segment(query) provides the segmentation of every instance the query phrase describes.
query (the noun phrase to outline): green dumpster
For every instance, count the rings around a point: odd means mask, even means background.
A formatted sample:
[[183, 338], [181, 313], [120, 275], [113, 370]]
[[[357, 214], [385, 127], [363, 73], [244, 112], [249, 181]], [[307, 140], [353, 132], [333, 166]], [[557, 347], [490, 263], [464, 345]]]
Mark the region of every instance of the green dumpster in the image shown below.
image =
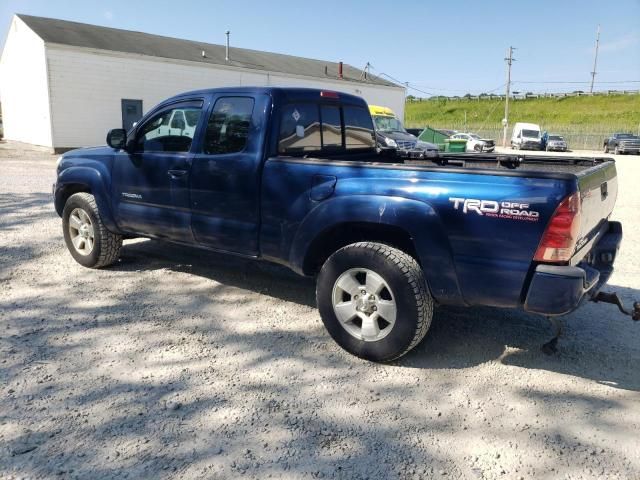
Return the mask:
[[440, 151], [445, 151], [446, 146], [445, 142], [448, 138], [447, 135], [431, 127], [427, 126], [419, 136], [419, 140], [435, 144], [438, 146]]
[[449, 138], [445, 140], [445, 151], [453, 153], [464, 153], [466, 150], [466, 145], [467, 141], [463, 139], [449, 139]]

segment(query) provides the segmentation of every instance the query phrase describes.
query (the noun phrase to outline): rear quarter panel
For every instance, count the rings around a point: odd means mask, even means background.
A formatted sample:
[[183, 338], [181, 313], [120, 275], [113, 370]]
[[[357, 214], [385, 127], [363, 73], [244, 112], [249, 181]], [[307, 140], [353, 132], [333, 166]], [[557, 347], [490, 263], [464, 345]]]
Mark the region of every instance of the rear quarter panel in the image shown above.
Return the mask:
[[[517, 174], [490, 175], [467, 171], [360, 163], [315, 161], [310, 159], [277, 159], [266, 161], [263, 177], [261, 251], [266, 258], [289, 264], [300, 272], [307, 247], [314, 237], [337, 222], [375, 222], [401, 227], [411, 235], [432, 293], [440, 303], [449, 304], [513, 307], [521, 304], [524, 284], [531, 268], [532, 259], [548, 220], [561, 200], [577, 188], [576, 182], [565, 179], [539, 178]], [[324, 201], [312, 200], [311, 187], [317, 175], [336, 177], [335, 193]], [[504, 214], [504, 202], [526, 204], [526, 212], [538, 212], [535, 218]], [[498, 205], [498, 212], [484, 212], [464, 207], [464, 202], [451, 199], [485, 200], [484, 207]]]

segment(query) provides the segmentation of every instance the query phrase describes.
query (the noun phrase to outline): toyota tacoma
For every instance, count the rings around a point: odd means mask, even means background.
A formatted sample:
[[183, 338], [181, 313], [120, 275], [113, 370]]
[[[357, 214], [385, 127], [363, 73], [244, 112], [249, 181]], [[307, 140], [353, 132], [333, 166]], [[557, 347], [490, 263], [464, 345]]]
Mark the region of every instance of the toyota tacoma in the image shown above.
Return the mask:
[[[68, 250], [76, 261], [88, 268], [106, 267], [118, 261], [123, 238], [146, 237], [284, 265], [301, 275], [316, 277], [317, 308], [329, 334], [347, 351], [373, 361], [388, 361], [400, 357], [418, 344], [429, 330], [435, 305], [486, 306], [520, 309], [550, 317], [568, 314], [588, 299], [620, 303], [615, 295], [600, 292], [611, 273], [622, 237], [622, 224], [610, 220], [618, 189], [615, 162], [605, 158], [557, 158], [486, 154], [448, 154], [417, 161], [378, 155], [373, 122], [364, 99], [339, 92], [312, 89], [240, 87], [194, 91], [170, 98], [149, 111], [131, 130], [113, 129], [107, 135], [107, 146], [73, 150], [60, 157], [53, 197]], [[165, 127], [178, 111], [194, 128], [177, 129]]]

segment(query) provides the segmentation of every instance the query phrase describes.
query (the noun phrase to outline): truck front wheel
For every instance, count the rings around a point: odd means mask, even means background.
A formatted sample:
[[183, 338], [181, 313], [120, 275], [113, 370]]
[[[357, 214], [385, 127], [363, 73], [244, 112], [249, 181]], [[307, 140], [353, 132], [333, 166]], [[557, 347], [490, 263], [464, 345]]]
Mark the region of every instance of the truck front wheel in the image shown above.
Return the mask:
[[400, 250], [381, 243], [360, 242], [345, 246], [330, 256], [323, 266], [317, 280], [316, 294], [318, 306], [323, 323], [331, 336], [342, 348], [357, 356], [368, 360], [385, 362], [401, 357], [415, 347], [424, 337], [431, 323], [433, 312], [433, 300], [428, 290], [422, 270], [414, 258]]
[[91, 268], [99, 268], [107, 266], [117, 261], [122, 243], [122, 237], [109, 231], [103, 223], [94, 196], [84, 192], [71, 195], [65, 205], [62, 217], [64, 238], [68, 249], [75, 260], [83, 266]]

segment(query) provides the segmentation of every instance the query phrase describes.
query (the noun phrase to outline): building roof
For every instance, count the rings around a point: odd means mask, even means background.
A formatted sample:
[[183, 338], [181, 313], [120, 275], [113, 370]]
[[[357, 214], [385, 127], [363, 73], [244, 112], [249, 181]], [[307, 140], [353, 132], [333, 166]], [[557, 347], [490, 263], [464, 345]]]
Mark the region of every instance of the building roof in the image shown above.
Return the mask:
[[[229, 62], [225, 58], [225, 46], [162, 36], [146, 33], [105, 27], [63, 20], [17, 14], [44, 42], [73, 46], [196, 62], [215, 65], [220, 65], [315, 77], [325, 79], [338, 79], [338, 62], [331, 62], [275, 53], [240, 48], [230, 47]], [[343, 64], [343, 76], [345, 80], [378, 85], [400, 87], [400, 86], [370, 74], [366, 80], [362, 80], [362, 70]]]

